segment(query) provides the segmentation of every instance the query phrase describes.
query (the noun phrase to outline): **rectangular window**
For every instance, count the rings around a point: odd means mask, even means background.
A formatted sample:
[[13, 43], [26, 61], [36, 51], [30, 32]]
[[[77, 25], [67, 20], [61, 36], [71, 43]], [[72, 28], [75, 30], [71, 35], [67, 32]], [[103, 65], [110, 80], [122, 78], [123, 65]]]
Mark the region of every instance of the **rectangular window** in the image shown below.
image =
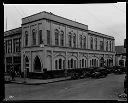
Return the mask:
[[100, 41], [100, 50], [102, 50], [103, 52], [104, 48], [103, 41]]
[[32, 31], [33, 41], [33, 45], [36, 45], [36, 33], [34, 29]]
[[110, 42], [110, 52], [111, 50], [111, 40]]
[[8, 40], [8, 53], [12, 53], [12, 40]]
[[73, 46], [72, 45], [71, 40], [71, 35], [69, 35], [69, 47]]
[[80, 46], [82, 49], [82, 36], [80, 36]]
[[20, 45], [21, 47], [21, 38], [17, 38], [13, 40], [13, 46], [14, 44], [13, 48], [14, 54], [16, 52], [20, 52], [21, 48]]
[[42, 44], [42, 30], [39, 30], [39, 35], [38, 33], [39, 37], [39, 44]]
[[90, 41], [90, 49], [94, 50], [93, 49], [93, 38], [91, 36]]
[[21, 50], [21, 38], [19, 38], [19, 53]]
[[50, 45], [50, 30], [47, 30], [47, 44]]
[[73, 38], [73, 47], [76, 48], [76, 35], [74, 35]]
[[8, 43], [7, 45], [8, 41], [5, 41], [6, 48], [5, 49], [5, 53], [7, 53]]
[[84, 42], [83, 46], [86, 50], [86, 37], [84, 37], [84, 41], [82, 42]]

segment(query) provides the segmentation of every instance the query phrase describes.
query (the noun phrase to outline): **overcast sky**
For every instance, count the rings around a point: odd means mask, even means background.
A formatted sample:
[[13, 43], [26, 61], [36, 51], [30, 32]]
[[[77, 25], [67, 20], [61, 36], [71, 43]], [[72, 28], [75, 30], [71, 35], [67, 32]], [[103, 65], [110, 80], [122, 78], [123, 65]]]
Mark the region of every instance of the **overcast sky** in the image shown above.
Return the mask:
[[[8, 4], [4, 4], [4, 31], [9, 30], [20, 27], [22, 22], [21, 19], [28, 16], [44, 11], [51, 12], [55, 14], [72, 20], [88, 25], [88, 29], [91, 30], [102, 33], [107, 35], [114, 36], [115, 40], [115, 45], [123, 45], [124, 41], [124, 40], [126, 37], [126, 3], [124, 2], [122, 3], [118, 2], [120, 3], [96, 4], [40, 4], [30, 5], [24, 4], [20, 5], [14, 4], [16, 5]], [[7, 27], [6, 25], [7, 23]]]

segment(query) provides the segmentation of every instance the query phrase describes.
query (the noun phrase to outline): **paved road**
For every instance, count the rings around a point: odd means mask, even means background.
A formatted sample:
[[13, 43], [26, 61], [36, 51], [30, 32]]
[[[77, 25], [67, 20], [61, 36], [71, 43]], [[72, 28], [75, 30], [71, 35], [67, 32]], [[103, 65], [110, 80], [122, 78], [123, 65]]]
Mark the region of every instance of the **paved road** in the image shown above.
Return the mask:
[[6, 84], [5, 87], [5, 95], [6, 99], [22, 100], [57, 100], [55, 99], [64, 100], [77, 100], [96, 100], [98, 99], [103, 100], [105, 99], [114, 100], [118, 99], [118, 94], [122, 93], [123, 91], [123, 82], [125, 75], [126, 74], [120, 75], [109, 74], [106, 78], [96, 79], [89, 79], [91, 78], [85, 79], [73, 80], [57, 82], [53, 83], [37, 85], [32, 85], [14, 84]]

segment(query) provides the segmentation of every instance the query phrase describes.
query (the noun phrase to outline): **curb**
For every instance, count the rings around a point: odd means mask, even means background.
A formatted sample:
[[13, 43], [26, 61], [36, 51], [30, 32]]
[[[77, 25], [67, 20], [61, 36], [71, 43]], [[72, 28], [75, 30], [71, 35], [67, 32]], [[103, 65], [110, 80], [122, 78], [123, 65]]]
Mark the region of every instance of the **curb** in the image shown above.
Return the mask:
[[69, 80], [71, 79], [69, 78], [66, 79], [58, 80], [46, 82], [38, 83], [33, 83], [21, 82], [11, 81], [10, 83], [22, 84], [29, 85], [36, 85], [45, 84], [57, 82]]

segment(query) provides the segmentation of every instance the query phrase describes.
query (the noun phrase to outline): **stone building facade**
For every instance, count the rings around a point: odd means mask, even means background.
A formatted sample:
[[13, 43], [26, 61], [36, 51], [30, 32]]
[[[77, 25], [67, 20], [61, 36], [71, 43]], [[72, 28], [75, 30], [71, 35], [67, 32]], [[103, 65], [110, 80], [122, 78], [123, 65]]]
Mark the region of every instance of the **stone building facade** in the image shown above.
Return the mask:
[[4, 58], [5, 62], [4, 60], [5, 68], [5, 72], [9, 72], [11, 66], [14, 65], [14, 69], [17, 71], [21, 70], [21, 40], [22, 28], [20, 27], [18, 28], [17, 28], [4, 32]]
[[[88, 26], [68, 19], [61, 17], [51, 13], [45, 12], [40, 12], [42, 13], [35, 14], [22, 19], [22, 39], [21, 44], [22, 42], [21, 55], [21, 68], [22, 72], [27, 71], [27, 72], [42, 73], [44, 68], [48, 70], [46, 71], [55, 70], [69, 69], [78, 68], [97, 67], [104, 66], [102, 65], [110, 66], [115, 65], [115, 41], [114, 37], [106, 35], [96, 32], [89, 30], [88, 31]], [[100, 59], [104, 59], [105, 63], [100, 62], [103, 61]]]

